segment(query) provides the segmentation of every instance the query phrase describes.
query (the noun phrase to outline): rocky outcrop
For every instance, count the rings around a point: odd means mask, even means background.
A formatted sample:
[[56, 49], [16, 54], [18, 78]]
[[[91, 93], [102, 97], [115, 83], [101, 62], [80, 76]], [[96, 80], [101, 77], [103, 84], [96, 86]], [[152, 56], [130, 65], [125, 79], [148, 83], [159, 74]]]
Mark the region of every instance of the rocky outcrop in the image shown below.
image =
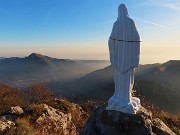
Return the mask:
[[93, 113], [87, 122], [83, 130], [82, 135], [176, 135], [159, 119], [153, 119], [152, 117], [152, 113], [146, 110], [145, 108], [141, 107], [137, 114], [128, 114], [116, 111], [110, 110], [105, 110], [105, 108], [104, 107], [100, 107], [96, 109], [95, 109]]
[[0, 134], [4, 133], [6, 131], [15, 126], [15, 123], [7, 119], [6, 117], [2, 116], [0, 118]]
[[35, 123], [39, 129], [41, 133], [51, 134], [53, 130], [53, 132], [58, 134], [61, 133], [64, 135], [76, 135], [76, 128], [72, 121], [72, 117], [71, 113], [68, 113], [66, 114], [52, 107], [45, 104], [40, 104], [42, 105], [38, 105], [43, 107], [43, 112], [37, 119]]
[[54, 99], [52, 106], [45, 104], [32, 104], [26, 107], [22, 108], [18, 106], [12, 107], [6, 112], [0, 115], [0, 134], [6, 135], [7, 134], [20, 134], [24, 133], [29, 134], [42, 134], [47, 135], [45, 134], [62, 135], [79, 135], [80, 133], [83, 135], [143, 135], [175, 135], [160, 119], [152, 117], [152, 112], [148, 111], [142, 107], [136, 114], [126, 114], [121, 112], [115, 111], [110, 111], [112, 110], [107, 111], [104, 107], [99, 107], [94, 110], [91, 116], [87, 122], [88, 115], [90, 114], [86, 112], [79, 105], [71, 103], [66, 100], [60, 99]]
[[43, 134], [64, 135], [79, 135], [82, 128], [86, 122], [86, 121], [88, 117], [81, 107], [78, 105], [67, 101], [62, 99], [54, 99], [53, 106], [53, 107], [46, 104], [32, 104], [26, 107], [22, 108], [18, 106], [14, 107], [11, 107], [9, 111], [2, 113], [0, 119], [0, 134], [19, 134], [23, 133], [32, 134]]

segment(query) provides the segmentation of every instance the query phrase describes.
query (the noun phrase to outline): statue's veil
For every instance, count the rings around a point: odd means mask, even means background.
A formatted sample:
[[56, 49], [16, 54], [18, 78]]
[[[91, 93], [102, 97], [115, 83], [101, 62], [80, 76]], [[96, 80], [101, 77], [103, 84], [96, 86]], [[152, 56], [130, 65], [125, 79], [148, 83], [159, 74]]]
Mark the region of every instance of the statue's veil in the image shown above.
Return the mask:
[[121, 4], [118, 8], [118, 19], [121, 19], [127, 17], [125, 18], [129, 17], [127, 7], [123, 4]]

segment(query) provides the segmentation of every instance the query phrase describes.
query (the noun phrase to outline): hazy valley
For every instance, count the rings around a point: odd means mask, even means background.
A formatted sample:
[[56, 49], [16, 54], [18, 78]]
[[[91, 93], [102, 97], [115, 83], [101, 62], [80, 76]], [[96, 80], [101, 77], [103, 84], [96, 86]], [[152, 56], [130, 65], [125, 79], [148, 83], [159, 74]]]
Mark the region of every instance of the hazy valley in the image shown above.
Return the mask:
[[49, 83], [58, 81], [62, 83], [63, 82], [69, 80], [75, 79], [87, 74], [98, 69], [100, 69], [110, 64], [109, 63], [108, 61], [94, 60], [79, 60], [61, 59], [53, 58], [39, 54], [33, 53], [32, 54], [24, 58], [13, 57], [11, 58], [6, 58], [0, 59], [0, 77], [1, 75], [0, 82], [1, 82], [23, 90], [27, 89], [30, 85], [36, 83], [40, 82]]
[[[4, 58], [0, 60], [0, 82], [14, 87], [24, 91], [30, 92], [29, 91], [32, 85], [39, 83], [44, 83], [58, 96], [66, 97], [76, 102], [83, 102], [89, 100], [99, 100], [106, 101], [112, 96], [114, 89], [112, 67], [110, 66], [108, 61], [78, 60], [58, 59], [33, 53], [27, 57], [23, 58]], [[135, 83], [134, 87], [136, 90], [136, 95], [147, 100], [150, 105], [154, 104], [153, 105], [157, 108], [163, 109], [172, 112], [179, 112], [180, 110], [180, 92], [180, 61], [168, 61], [167, 63], [161, 64], [157, 64], [141, 65], [136, 69], [135, 74]]]

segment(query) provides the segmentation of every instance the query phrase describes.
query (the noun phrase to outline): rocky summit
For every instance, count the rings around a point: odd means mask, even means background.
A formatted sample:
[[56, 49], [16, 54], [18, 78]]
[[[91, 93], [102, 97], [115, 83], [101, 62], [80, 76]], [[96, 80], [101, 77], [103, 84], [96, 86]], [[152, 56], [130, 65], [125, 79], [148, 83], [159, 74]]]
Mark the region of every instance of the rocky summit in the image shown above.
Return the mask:
[[[141, 135], [175, 135], [173, 128], [169, 125], [167, 126], [161, 119], [155, 117], [153, 112], [153, 114], [149, 111], [142, 107], [140, 109], [136, 114], [128, 114], [117, 111], [109, 110], [105, 110], [105, 104], [100, 104], [96, 105], [91, 102], [79, 105], [74, 103], [69, 102], [68, 100], [55, 98], [51, 100], [51, 104], [45, 103], [32, 103], [24, 107], [21, 106], [9, 107], [9, 109], [0, 114], [0, 135], [81, 135]], [[169, 119], [172, 123], [174, 120]], [[171, 132], [170, 128], [173, 130]], [[95, 108], [93, 112], [93, 108]], [[168, 125], [167, 121], [165, 121]]]
[[0, 115], [0, 135], [17, 135], [49, 135], [51, 134], [56, 135], [79, 135], [83, 126], [87, 120], [88, 116], [79, 105], [72, 103], [65, 101], [67, 100], [59, 99], [55, 99], [56, 105], [56, 109], [46, 104], [33, 104], [29, 105], [26, 107], [22, 108], [18, 106], [9, 108], [9, 111], [5, 112], [4, 113]]
[[145, 108], [141, 107], [137, 114], [128, 114], [112, 110], [107, 110], [106, 111], [104, 107], [100, 107], [96, 109], [95, 109], [91, 116], [87, 122], [83, 130], [82, 135], [175, 135], [175, 133], [170, 130], [161, 120], [157, 118], [153, 118], [151, 112], [146, 110]]

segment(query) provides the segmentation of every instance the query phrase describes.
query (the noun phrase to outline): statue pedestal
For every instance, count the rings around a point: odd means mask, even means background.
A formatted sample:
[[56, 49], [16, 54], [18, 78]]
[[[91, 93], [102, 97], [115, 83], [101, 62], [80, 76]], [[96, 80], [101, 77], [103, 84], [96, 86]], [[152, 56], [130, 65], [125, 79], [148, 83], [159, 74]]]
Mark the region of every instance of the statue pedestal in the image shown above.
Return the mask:
[[141, 108], [140, 101], [139, 99], [135, 97], [131, 97], [130, 100], [130, 102], [126, 102], [119, 100], [121, 99], [114, 98], [113, 96], [109, 99], [108, 103], [108, 107], [106, 107], [106, 110], [114, 110], [130, 114], [137, 114], [135, 113], [139, 110], [140, 106]]

